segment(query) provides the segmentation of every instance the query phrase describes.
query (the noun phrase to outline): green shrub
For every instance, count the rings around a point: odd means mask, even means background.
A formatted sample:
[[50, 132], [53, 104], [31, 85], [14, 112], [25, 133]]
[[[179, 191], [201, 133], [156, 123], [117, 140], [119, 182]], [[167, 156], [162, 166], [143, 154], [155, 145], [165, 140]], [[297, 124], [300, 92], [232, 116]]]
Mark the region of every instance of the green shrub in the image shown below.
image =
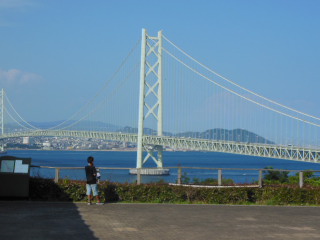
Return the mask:
[[71, 199], [74, 201], [82, 201], [86, 200], [86, 189], [85, 182], [79, 181], [61, 180], [58, 185], [64, 193], [68, 195], [70, 199]]
[[[218, 180], [214, 178], [207, 178], [203, 180], [202, 180], [198, 178], [193, 178], [192, 183], [196, 185], [204, 185], [211, 186], [209, 185], [217, 186], [218, 184]], [[188, 177], [186, 172], [181, 176], [181, 180], [182, 184], [189, 184], [190, 182], [190, 178]], [[223, 178], [222, 181], [222, 185], [234, 185], [234, 181], [231, 179], [227, 179]]]
[[[312, 186], [301, 188], [297, 186], [281, 185], [275, 187], [253, 188], [248, 187], [242, 188], [237, 187], [219, 188], [209, 188], [185, 186], [174, 186], [166, 184], [140, 184], [142, 185], [113, 183], [107, 181], [100, 183], [99, 187], [103, 201], [108, 202], [124, 201], [129, 202], [178, 203], [193, 203], [216, 204], [262, 204], [285, 205], [320, 205], [320, 187]], [[30, 199], [34, 200], [57, 201], [86, 201], [85, 182], [81, 181], [61, 180], [57, 185], [52, 179], [30, 178]]]
[[288, 205], [292, 204], [297, 205], [319, 205], [320, 203], [320, 193], [319, 188], [310, 188], [288, 187], [281, 187], [277, 188], [273, 187], [267, 187], [263, 189], [261, 199], [264, 202], [272, 202], [272, 204], [281, 205]]

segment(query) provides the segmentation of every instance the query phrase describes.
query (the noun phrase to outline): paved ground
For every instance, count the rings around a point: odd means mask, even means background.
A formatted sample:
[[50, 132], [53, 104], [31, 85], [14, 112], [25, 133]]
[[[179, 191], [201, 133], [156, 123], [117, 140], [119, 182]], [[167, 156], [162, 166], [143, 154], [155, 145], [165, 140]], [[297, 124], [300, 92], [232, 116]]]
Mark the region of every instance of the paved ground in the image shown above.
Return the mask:
[[182, 205], [160, 204], [108, 204], [101, 206], [88, 206], [83, 203], [68, 203], [18, 202], [0, 201], [0, 239], [22, 239], [43, 240], [48, 239], [63, 240], [81, 239], [142, 240], [172, 240], [241, 239], [279, 239], [283, 240], [290, 239], [320, 239], [320, 207], [282, 207], [260, 206], [236, 206], [214, 205]]

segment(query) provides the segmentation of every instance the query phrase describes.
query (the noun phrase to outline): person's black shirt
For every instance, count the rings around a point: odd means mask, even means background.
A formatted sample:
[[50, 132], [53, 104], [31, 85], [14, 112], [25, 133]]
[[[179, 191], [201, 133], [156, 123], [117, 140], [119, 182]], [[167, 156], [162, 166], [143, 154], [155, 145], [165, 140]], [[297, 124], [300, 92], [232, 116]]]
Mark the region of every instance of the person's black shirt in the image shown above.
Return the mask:
[[87, 181], [87, 184], [95, 184], [97, 183], [97, 179], [96, 178], [97, 172], [95, 166], [86, 166], [85, 169]]

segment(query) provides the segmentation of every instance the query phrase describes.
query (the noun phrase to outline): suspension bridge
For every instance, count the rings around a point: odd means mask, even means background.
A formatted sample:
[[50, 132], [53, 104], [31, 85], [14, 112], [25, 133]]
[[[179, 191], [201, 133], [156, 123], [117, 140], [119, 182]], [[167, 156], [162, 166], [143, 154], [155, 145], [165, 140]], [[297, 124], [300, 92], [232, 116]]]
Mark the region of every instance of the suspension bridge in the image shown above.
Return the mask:
[[105, 84], [93, 98], [88, 100], [84, 106], [67, 119], [54, 126], [44, 129], [40, 128], [24, 119], [14, 107], [3, 88], [0, 97], [0, 120], [1, 134], [0, 139], [2, 143], [9, 138], [46, 136], [61, 137], [94, 138], [112, 141], [132, 142], [137, 144], [137, 169], [142, 169], [147, 161], [153, 160], [159, 170], [163, 169], [163, 152], [167, 148], [178, 150], [203, 151], [212, 151], [272, 158], [284, 159], [319, 163], [320, 153], [320, 119], [284, 105], [254, 92], [240, 85], [206, 66], [183, 50], [159, 31], [157, 36], [150, 36], [144, 28], [141, 37], [111, 77], [107, 79]]

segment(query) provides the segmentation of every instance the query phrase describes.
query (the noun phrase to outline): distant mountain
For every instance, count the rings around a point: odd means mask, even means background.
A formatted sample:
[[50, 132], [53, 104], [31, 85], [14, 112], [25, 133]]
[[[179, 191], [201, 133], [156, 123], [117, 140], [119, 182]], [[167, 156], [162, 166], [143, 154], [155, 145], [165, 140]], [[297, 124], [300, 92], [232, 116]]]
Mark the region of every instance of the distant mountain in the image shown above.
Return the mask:
[[[108, 131], [112, 132], [117, 131], [117, 130], [122, 127], [116, 125], [105, 123], [98, 121], [82, 121], [78, 123], [77, 122], [72, 120], [73, 121], [68, 121], [62, 125], [57, 128], [63, 128], [68, 126], [72, 126], [67, 128], [69, 129], [67, 130], [85, 130], [87, 129], [93, 131]], [[30, 122], [29, 124], [37, 128], [43, 129], [47, 129], [52, 128], [61, 124], [66, 121], [64, 120], [60, 120], [62, 121], [42, 122]], [[13, 131], [16, 129], [22, 129], [23, 132], [23, 127], [16, 123], [10, 123], [5, 126], [8, 131]], [[20, 125], [24, 126], [28, 128], [32, 128], [31, 127], [25, 124]]]
[[[271, 144], [275, 143], [267, 139], [252, 132], [242, 129], [236, 129], [230, 130], [219, 128], [214, 129], [209, 129], [203, 132], [184, 132], [175, 134], [168, 132], [164, 132], [163, 135], [168, 136], [177, 137], [192, 138], [196, 138], [216, 140], [222, 140], [239, 142], [262, 143]], [[128, 127], [130, 126], [122, 127], [113, 124], [109, 124], [97, 121], [89, 122], [91, 121], [83, 121], [80, 123], [75, 124], [73, 127], [67, 129], [76, 130], [83, 130], [87, 129], [93, 131], [121, 132], [124, 133], [138, 133], [138, 128]], [[60, 124], [65, 121], [57, 121], [53, 122], [31, 122], [30, 124], [38, 128], [45, 129], [51, 128]], [[8, 131], [14, 131], [22, 129], [18, 124], [11, 124], [13, 123], [5, 125]], [[157, 131], [149, 128], [145, 128], [144, 133], [148, 135], [157, 135]], [[62, 127], [76, 123], [75, 121], [69, 121], [68, 123], [61, 126]]]
[[236, 129], [230, 130], [218, 128], [214, 129], [210, 129], [203, 132], [186, 132], [177, 134], [174, 136], [181, 137], [199, 138], [203, 139], [222, 140], [230, 141], [241, 142], [259, 143], [274, 144], [274, 142], [270, 141], [267, 139], [252, 132], [242, 129]]
[[[242, 142], [259, 143], [274, 144], [274, 142], [268, 140], [252, 132], [242, 129], [236, 129], [230, 130], [218, 128], [214, 129], [210, 129], [203, 132], [186, 132], [175, 134], [168, 132], [164, 132], [163, 135], [168, 136], [178, 137], [191, 138], [211, 139], [214, 140], [224, 140], [229, 141]], [[121, 128], [117, 130], [118, 132], [129, 133], [138, 133], [138, 128], [127, 127]], [[149, 128], [145, 128], [144, 133], [148, 135], [155, 135], [158, 133], [154, 130]]]
[[82, 121], [67, 129], [76, 130], [83, 130], [98, 131], [115, 132], [120, 128], [122, 127], [113, 124], [101, 122], [99, 121]]
[[60, 124], [64, 122], [63, 120], [59, 121], [45, 122], [30, 122], [31, 125], [42, 129], [51, 128]]
[[[116, 131], [118, 132], [127, 133], [138, 133], [138, 128], [134, 128], [127, 126], [126, 127], [120, 128]], [[157, 131], [153, 129], [148, 128], [144, 128], [144, 133], [147, 135], [157, 135]], [[167, 132], [162, 133], [166, 136], [173, 136], [173, 134], [168, 132]]]

